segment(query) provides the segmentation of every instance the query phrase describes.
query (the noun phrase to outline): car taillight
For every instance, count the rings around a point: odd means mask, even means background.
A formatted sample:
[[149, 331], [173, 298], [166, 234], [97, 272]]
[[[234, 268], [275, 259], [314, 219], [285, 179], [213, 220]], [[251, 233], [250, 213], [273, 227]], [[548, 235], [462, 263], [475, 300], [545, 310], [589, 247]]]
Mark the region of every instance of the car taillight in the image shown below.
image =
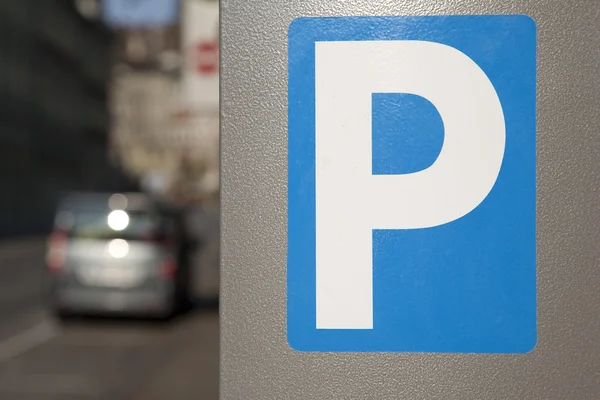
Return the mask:
[[176, 270], [176, 265], [174, 261], [170, 259], [169, 259], [162, 261], [159, 267], [159, 276], [164, 279], [171, 279], [174, 277]]
[[65, 267], [68, 239], [66, 233], [59, 231], [55, 231], [50, 237], [47, 254], [46, 255], [46, 261], [48, 269], [53, 272], [59, 272]]

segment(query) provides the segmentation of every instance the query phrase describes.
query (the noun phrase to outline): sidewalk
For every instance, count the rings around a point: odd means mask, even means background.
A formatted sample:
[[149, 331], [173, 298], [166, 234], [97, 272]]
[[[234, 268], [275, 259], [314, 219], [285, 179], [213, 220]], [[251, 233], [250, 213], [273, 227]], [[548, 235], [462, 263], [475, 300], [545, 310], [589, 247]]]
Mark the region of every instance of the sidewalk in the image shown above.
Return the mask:
[[131, 399], [136, 400], [219, 400], [219, 323], [217, 311], [207, 311], [190, 317], [190, 321], [183, 321], [174, 338], [176, 345], [172, 346], [169, 353], [162, 363], [156, 367], [154, 373], [147, 376], [139, 389]]

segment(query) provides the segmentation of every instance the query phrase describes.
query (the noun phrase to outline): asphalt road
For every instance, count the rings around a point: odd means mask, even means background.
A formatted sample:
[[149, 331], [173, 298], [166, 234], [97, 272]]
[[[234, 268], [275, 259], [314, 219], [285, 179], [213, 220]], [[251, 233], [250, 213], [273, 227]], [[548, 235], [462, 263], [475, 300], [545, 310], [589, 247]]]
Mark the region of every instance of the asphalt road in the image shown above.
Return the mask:
[[[42, 238], [0, 242], [0, 400], [101, 399], [113, 400], [192, 399], [218, 399], [218, 313], [213, 305], [200, 303], [196, 309], [168, 323], [132, 320], [82, 319], [63, 325], [56, 323], [47, 312], [41, 296], [42, 278], [42, 264], [46, 245]], [[196, 279], [196, 290], [206, 295], [214, 295], [218, 289], [218, 275], [215, 263], [218, 259], [218, 244], [213, 226], [205, 229], [203, 234], [216, 239], [208, 241], [197, 262], [204, 265]]]

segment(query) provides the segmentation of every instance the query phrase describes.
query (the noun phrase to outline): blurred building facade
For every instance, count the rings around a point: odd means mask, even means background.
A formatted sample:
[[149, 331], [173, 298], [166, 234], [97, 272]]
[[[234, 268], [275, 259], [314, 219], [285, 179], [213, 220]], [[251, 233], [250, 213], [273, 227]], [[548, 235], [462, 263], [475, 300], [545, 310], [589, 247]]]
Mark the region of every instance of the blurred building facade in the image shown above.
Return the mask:
[[[219, 104], [218, 79], [218, 2], [202, 0], [183, 0], [179, 4], [178, 18], [171, 24], [163, 26], [116, 27], [115, 67], [111, 89], [111, 100], [112, 125], [111, 132], [113, 153], [125, 170], [142, 180], [151, 174], [160, 174], [166, 183], [164, 195], [176, 201], [191, 202], [214, 200], [219, 191]], [[195, 52], [199, 47], [208, 44], [208, 56], [198, 61]], [[209, 68], [205, 71], [198, 68], [199, 62], [204, 62]], [[198, 32], [197, 26], [207, 31]]]
[[84, 18], [76, 8], [74, 0], [20, 0], [16, 1], [0, 1], [0, 152], [0, 235], [39, 233], [49, 228], [56, 201], [65, 190], [122, 190], [134, 184], [108, 161], [107, 152], [110, 123], [107, 103], [111, 73], [113, 34], [99, 22]]

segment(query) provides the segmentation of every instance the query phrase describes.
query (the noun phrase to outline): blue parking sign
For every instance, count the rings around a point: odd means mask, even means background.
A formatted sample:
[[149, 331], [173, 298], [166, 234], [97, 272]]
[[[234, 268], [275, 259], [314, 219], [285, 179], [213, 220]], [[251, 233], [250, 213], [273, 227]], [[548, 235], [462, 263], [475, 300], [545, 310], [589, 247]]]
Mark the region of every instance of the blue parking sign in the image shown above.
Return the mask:
[[177, 20], [179, 11], [179, 0], [102, 0], [102, 5], [103, 17], [106, 23], [112, 26], [130, 28], [149, 27], [166, 26], [174, 24]]
[[288, 184], [287, 335], [290, 346], [297, 351], [348, 352], [526, 353], [534, 349], [537, 339], [536, 304], [536, 28], [532, 18], [520, 15], [482, 16], [300, 18], [291, 23], [288, 34]]

